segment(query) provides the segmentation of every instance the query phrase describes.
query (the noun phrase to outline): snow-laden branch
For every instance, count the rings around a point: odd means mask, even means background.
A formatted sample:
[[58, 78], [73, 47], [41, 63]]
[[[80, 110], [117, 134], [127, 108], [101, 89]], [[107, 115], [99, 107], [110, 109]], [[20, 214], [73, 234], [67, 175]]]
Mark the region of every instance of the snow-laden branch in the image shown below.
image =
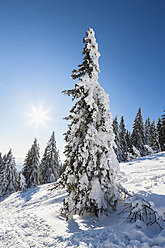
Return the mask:
[[128, 213], [128, 215], [127, 219], [129, 219], [131, 223], [132, 221], [136, 222], [138, 220], [145, 222], [148, 226], [150, 226], [154, 224], [155, 222], [162, 230], [163, 228], [161, 224], [161, 221], [163, 221], [160, 216], [159, 216], [157, 211], [156, 211], [152, 208], [150, 203], [141, 197], [139, 196], [130, 194], [128, 191], [119, 184], [118, 187], [119, 191], [125, 195], [125, 199], [124, 203], [125, 207], [119, 214]]

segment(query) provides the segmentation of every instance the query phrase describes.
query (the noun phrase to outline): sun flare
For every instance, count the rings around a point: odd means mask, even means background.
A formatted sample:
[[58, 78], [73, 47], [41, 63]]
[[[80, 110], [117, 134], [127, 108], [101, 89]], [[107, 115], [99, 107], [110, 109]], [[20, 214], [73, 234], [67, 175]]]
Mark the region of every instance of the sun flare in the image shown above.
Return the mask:
[[26, 114], [30, 117], [30, 121], [29, 122], [30, 124], [34, 123], [37, 129], [41, 124], [44, 127], [46, 127], [46, 122], [50, 120], [49, 116], [48, 118], [48, 113], [51, 111], [48, 109], [44, 109], [42, 104], [38, 107], [37, 107], [33, 105], [32, 106], [31, 112]]

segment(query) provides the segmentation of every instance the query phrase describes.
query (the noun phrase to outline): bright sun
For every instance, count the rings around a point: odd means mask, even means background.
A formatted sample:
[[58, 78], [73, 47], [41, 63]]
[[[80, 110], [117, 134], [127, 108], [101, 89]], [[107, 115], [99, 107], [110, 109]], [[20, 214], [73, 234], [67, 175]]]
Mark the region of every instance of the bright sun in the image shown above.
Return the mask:
[[50, 120], [49, 116], [48, 118], [48, 113], [51, 111], [48, 109], [44, 109], [42, 103], [38, 108], [33, 105], [32, 106], [31, 112], [26, 114], [30, 117], [30, 119], [29, 123], [35, 123], [36, 128], [37, 128], [41, 125], [45, 127], [46, 127], [46, 121]]

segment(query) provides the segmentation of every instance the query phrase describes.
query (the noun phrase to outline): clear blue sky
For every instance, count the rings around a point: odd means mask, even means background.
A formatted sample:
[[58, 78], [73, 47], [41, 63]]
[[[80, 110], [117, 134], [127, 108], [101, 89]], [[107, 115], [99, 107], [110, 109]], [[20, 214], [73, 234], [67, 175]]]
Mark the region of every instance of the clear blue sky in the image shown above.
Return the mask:
[[[71, 72], [82, 62], [83, 38], [88, 27], [92, 27], [95, 31], [100, 53], [100, 70], [99, 81], [101, 85], [110, 96], [110, 105], [113, 118], [116, 114], [119, 120], [124, 115], [126, 126], [130, 131], [140, 104], [142, 108], [144, 122], [147, 117], [157, 120], [165, 108], [165, 0], [156, 0], [77, 0], [0, 0], [0, 7], [0, 131], [0, 150], [4, 155], [11, 147], [15, 157], [25, 157], [35, 137], [41, 146], [41, 155], [51, 134], [55, 130], [57, 146], [60, 150], [61, 159], [64, 147], [63, 134], [67, 128], [67, 123], [63, 118], [68, 115], [73, 103], [70, 98], [61, 94], [62, 90], [71, 89], [76, 81], [70, 79]], [[49, 116], [51, 120], [45, 122], [46, 128], [40, 125], [37, 129], [33, 124], [28, 124], [30, 117], [25, 114], [32, 112], [31, 104], [38, 108], [42, 102], [44, 110], [50, 109]]]

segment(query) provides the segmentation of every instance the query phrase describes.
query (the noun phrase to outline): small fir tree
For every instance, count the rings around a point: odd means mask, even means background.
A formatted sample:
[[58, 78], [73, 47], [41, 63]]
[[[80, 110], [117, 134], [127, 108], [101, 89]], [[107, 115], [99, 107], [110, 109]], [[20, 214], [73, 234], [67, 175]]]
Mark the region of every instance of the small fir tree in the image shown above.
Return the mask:
[[2, 154], [0, 152], [0, 176], [4, 168], [4, 164]]
[[159, 116], [158, 120], [157, 127], [159, 138], [159, 140], [161, 151], [163, 151], [163, 127], [161, 118]]
[[127, 130], [126, 133], [126, 141], [128, 149], [128, 152], [131, 153], [132, 145], [132, 144], [131, 140], [132, 142], [131, 138], [131, 134], [129, 130]]
[[159, 136], [156, 125], [155, 121], [154, 119], [151, 125], [151, 137], [150, 141], [151, 147], [154, 151], [154, 152], [158, 153], [156, 152], [160, 152], [161, 148], [160, 150]]
[[6, 186], [5, 177], [6, 179], [5, 174], [5, 169], [4, 171], [5, 168], [3, 158], [1, 152], [0, 154], [0, 196], [4, 194], [2, 193], [6, 191], [5, 190], [4, 183]]
[[23, 192], [26, 190], [27, 186], [25, 178], [23, 174], [22, 173], [21, 171], [19, 174], [18, 188], [20, 190]]
[[127, 156], [128, 148], [126, 140], [126, 130], [124, 121], [124, 117], [122, 115], [119, 127], [119, 140], [121, 152], [121, 161], [125, 161], [123, 162], [127, 161]]
[[39, 152], [39, 145], [37, 143], [37, 139], [35, 139], [33, 144], [31, 148], [28, 152], [23, 165], [22, 173], [25, 178], [26, 182], [27, 188], [33, 187], [39, 184], [39, 161], [40, 157]]
[[145, 146], [146, 142], [145, 135], [144, 125], [143, 120], [141, 107], [140, 106], [136, 117], [135, 118], [133, 127], [132, 138], [132, 143], [135, 148], [140, 152], [141, 156], [145, 156], [146, 155]]
[[56, 181], [59, 177], [60, 173], [60, 167], [59, 154], [56, 145], [55, 136], [54, 131], [49, 141], [47, 147], [46, 145], [45, 151], [43, 157], [41, 161], [40, 168], [40, 182], [41, 184], [48, 183]]
[[151, 140], [151, 126], [150, 119], [149, 116], [146, 120], [145, 125], [145, 130], [146, 144], [149, 146], [151, 146], [150, 142]]
[[113, 149], [114, 141], [114, 136], [111, 123], [110, 125], [111, 116], [109, 109], [109, 103], [108, 96], [98, 82], [98, 76], [99, 68], [98, 59], [100, 55], [98, 51], [98, 47], [93, 29], [89, 28], [84, 39], [85, 46], [83, 54], [85, 55], [84, 62], [80, 65], [80, 69], [73, 71], [72, 78], [74, 79], [78, 78], [79, 80], [76, 84], [73, 90], [64, 91], [66, 95], [71, 95], [76, 102], [70, 112], [70, 114], [66, 119], [71, 121], [69, 128], [65, 136], [67, 144], [65, 148], [66, 162], [65, 160], [66, 167], [64, 172], [58, 182], [58, 185], [67, 186], [68, 198], [64, 200], [62, 212], [66, 218], [75, 213], [82, 215], [85, 212], [91, 212], [98, 216], [102, 213], [108, 213], [110, 209], [115, 209], [119, 198], [116, 180], [116, 174], [118, 170], [118, 163]]
[[161, 120], [162, 118], [162, 139], [161, 137], [162, 143], [162, 151], [165, 151], [165, 112], [164, 110], [164, 115], [163, 113]]
[[113, 121], [112, 125], [113, 129], [113, 133], [115, 134], [115, 141], [114, 139], [115, 143], [115, 146], [113, 147], [118, 160], [120, 162], [122, 161], [121, 152], [120, 146], [119, 135], [119, 126], [117, 118], [117, 116], [116, 116]]
[[129, 130], [127, 130], [126, 133], [125, 140], [126, 138], [127, 150], [127, 161], [129, 161], [135, 158], [133, 154], [133, 147], [132, 143], [131, 134]]
[[151, 140], [151, 125], [149, 116], [146, 120], [144, 128], [145, 128], [145, 143], [144, 148], [145, 146], [145, 151], [146, 155], [150, 155], [154, 153], [154, 150], [152, 149]]
[[18, 190], [18, 174], [16, 169], [15, 158], [14, 158], [11, 150], [10, 150], [7, 155], [4, 156], [3, 160], [4, 166], [3, 164], [3, 169], [1, 175], [1, 185], [0, 194], [1, 196], [4, 195], [11, 193], [12, 193]]

